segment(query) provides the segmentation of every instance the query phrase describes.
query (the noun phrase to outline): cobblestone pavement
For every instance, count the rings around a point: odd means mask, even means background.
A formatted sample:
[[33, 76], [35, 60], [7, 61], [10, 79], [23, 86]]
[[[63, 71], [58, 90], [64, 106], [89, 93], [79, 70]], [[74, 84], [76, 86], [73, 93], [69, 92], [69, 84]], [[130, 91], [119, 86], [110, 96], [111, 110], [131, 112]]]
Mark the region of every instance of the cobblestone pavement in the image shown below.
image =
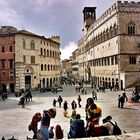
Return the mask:
[[[68, 114], [69, 117], [71, 115], [71, 107], [70, 103], [74, 100], [77, 101], [77, 96], [80, 94], [75, 92], [75, 87], [69, 86], [64, 86], [64, 88], [63, 92], [58, 92], [58, 94], [54, 94], [51, 92], [42, 93], [38, 92], [34, 92], [33, 95], [33, 101], [26, 105], [25, 109], [22, 109], [20, 105], [18, 105], [19, 99], [19, 97], [16, 97], [12, 95], [5, 101], [0, 100], [0, 139], [3, 135], [7, 138], [9, 138], [13, 136], [18, 139], [21, 140], [25, 140], [27, 136], [32, 137], [32, 132], [28, 131], [28, 125], [30, 122], [33, 115], [37, 112], [41, 112], [45, 109], [50, 109], [48, 108], [52, 107], [52, 102], [54, 98], [57, 99], [60, 94], [63, 98], [63, 100], [67, 100], [69, 105]], [[117, 91], [113, 92], [113, 91], [106, 90], [106, 93], [97, 93], [98, 95], [98, 100], [94, 102], [102, 108], [102, 115], [101, 120], [105, 117], [109, 115], [113, 116], [113, 120], [117, 121], [119, 126], [124, 130], [127, 132], [138, 132], [140, 129], [140, 116], [139, 118], [140, 110], [140, 103], [125, 103], [124, 109], [121, 109], [117, 107], [118, 95], [122, 93], [122, 91]], [[65, 138], [66, 138], [68, 130], [69, 130], [69, 118], [68, 116], [67, 118], [63, 116], [63, 108], [59, 108], [57, 103], [57, 113], [56, 118], [51, 120], [51, 125], [61, 124], [59, 125], [61, 125], [63, 130], [64, 130]], [[92, 90], [90, 87], [86, 86], [85, 87], [87, 90], [87, 95], [81, 95], [82, 99], [82, 106], [81, 108], [77, 108], [77, 113], [80, 113], [83, 119], [85, 120], [85, 113], [84, 106], [85, 108], [86, 99], [91, 96], [91, 92]], [[131, 90], [126, 90], [127, 97], [128, 95], [129, 97], [132, 92]]]

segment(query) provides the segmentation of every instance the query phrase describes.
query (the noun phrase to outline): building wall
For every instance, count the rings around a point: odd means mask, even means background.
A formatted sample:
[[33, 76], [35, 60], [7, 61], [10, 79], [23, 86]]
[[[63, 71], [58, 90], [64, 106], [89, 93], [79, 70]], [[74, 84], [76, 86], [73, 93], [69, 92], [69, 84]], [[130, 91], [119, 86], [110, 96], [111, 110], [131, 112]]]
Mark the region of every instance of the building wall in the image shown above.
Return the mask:
[[[16, 55], [15, 57], [16, 65], [16, 90], [20, 89], [24, 89], [29, 88], [36, 89], [39, 87], [43, 88], [57, 84], [59, 84], [60, 72], [60, 44], [50, 39], [43, 38], [36, 36], [29, 35], [23, 34], [17, 34], [16, 37], [15, 51]], [[31, 86], [25, 85], [25, 77], [31, 76]], [[30, 46], [31, 41], [34, 41], [35, 45], [35, 49], [31, 49], [31, 44]], [[35, 62], [33, 65], [31, 62], [31, 56], [35, 56]], [[23, 39], [26, 43], [26, 47], [23, 47]], [[23, 57], [26, 56], [26, 61], [25, 63]]]
[[[15, 71], [14, 70], [14, 64], [15, 50], [15, 46], [14, 44], [15, 40], [14, 35], [7, 36], [1, 33], [0, 34], [1, 34], [0, 37], [0, 47], [1, 45], [0, 49], [0, 81], [1, 87], [0, 87], [3, 91], [7, 92], [6, 91], [10, 89], [11, 86], [11, 92], [14, 92], [14, 83], [15, 85], [14, 75]], [[13, 61], [13, 66], [11, 69], [10, 66], [9, 59], [12, 59]], [[2, 62], [1, 60], [4, 59], [5, 59], [5, 68], [2, 68]], [[12, 75], [13, 78], [10, 78], [10, 72], [14, 73]], [[5, 52], [2, 52], [2, 45], [5, 49]], [[12, 52], [10, 52], [10, 48], [9, 50], [10, 45], [12, 48]], [[3, 71], [5, 73], [5, 77], [2, 76]], [[8, 92], [10, 92], [9, 90]]]
[[[140, 21], [139, 23], [140, 15], [140, 3], [136, 3], [132, 2], [132, 3], [125, 2], [123, 3], [118, 1], [118, 2], [114, 4], [98, 19], [89, 27], [88, 31], [84, 33], [83, 39], [78, 42], [79, 60], [79, 69], [80, 77], [84, 77], [85, 80], [92, 80], [98, 86], [107, 86], [105, 87], [115, 86], [115, 84], [119, 84], [120, 87], [123, 88], [131, 87], [135, 83], [140, 82], [140, 72], [139, 67], [140, 48], [136, 46], [138, 46], [140, 37], [139, 34], [139, 28]], [[128, 35], [128, 24], [133, 22], [135, 26], [135, 34], [131, 35]], [[136, 63], [132, 65], [130, 62], [130, 57], [134, 57], [132, 56], [136, 57]], [[112, 64], [106, 64], [107, 60]], [[139, 72], [139, 76], [131, 76], [138, 74]], [[131, 83], [130, 81], [131, 78]]]

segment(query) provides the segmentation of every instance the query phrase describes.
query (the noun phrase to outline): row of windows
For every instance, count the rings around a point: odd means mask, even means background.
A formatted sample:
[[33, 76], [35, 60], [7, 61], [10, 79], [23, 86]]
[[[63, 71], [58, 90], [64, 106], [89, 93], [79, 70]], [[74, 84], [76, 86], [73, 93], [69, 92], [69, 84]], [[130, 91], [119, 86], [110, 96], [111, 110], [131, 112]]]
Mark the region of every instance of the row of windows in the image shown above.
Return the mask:
[[[33, 40], [31, 40], [30, 45], [30, 49], [35, 49], [35, 41]], [[23, 48], [26, 49], [27, 45], [26, 47], [26, 42], [24, 38], [23, 41]]]
[[14, 60], [13, 59], [5, 60], [7, 59], [1, 59], [1, 68], [7, 68], [6, 63], [7, 60], [8, 62], [7, 62], [10, 69], [12, 69], [14, 65]]
[[136, 57], [135, 56], [131, 56], [130, 58], [129, 56], [129, 64], [136, 64]]
[[[34, 40], [33, 40], [31, 40], [30, 45], [30, 49], [35, 49], [35, 45], [36, 47], [35, 42]], [[23, 47], [25, 50], [26, 46], [26, 41], [23, 37]], [[52, 46], [53, 47], [55, 46], [50, 43], [47, 42], [47, 46], [50, 44], [50, 48]], [[41, 39], [41, 44], [43, 44], [45, 45], [45, 40], [44, 43], [43, 42]]]
[[[30, 56], [30, 62], [31, 64], [35, 64], [36, 63], [35, 60], [35, 56]], [[27, 59], [26, 55], [23, 55], [23, 62], [26, 63], [27, 63]]]
[[0, 40], [13, 40], [13, 36], [6, 37], [2, 36], [4, 37], [0, 37]]
[[[6, 52], [6, 46], [1, 46], [1, 52], [4, 53]], [[8, 46], [8, 48], [9, 52], [13, 52], [13, 46]]]
[[41, 40], [40, 43], [41, 44], [43, 44], [51, 47], [55, 47], [54, 44]]
[[55, 58], [53, 57], [58, 58], [60, 58], [60, 53], [55, 51], [53, 51], [46, 49], [48, 50], [44, 49], [43, 51], [43, 48], [40, 48], [40, 54], [44, 56], [51, 57]]
[[41, 64], [41, 71], [53, 71], [60, 70], [60, 66], [58, 65], [51, 65], [47, 64], [49, 65], [44, 64], [46, 65]]
[[[1, 73], [1, 77], [3, 81], [4, 80], [8, 77], [6, 77], [6, 74], [3, 70]], [[14, 73], [15, 72], [11, 71], [9, 73], [9, 78], [10, 80], [14, 79]]]
[[[85, 45], [85, 50], [87, 50], [92, 47], [102, 43], [103, 42], [104, 42], [109, 39], [116, 35], [117, 35], [118, 31], [118, 28], [116, 24], [112, 27], [112, 26], [99, 34], [96, 36], [90, 41]], [[130, 35], [134, 35], [136, 31], [134, 30], [136, 30], [135, 23], [131, 21], [131, 23], [130, 21], [127, 25], [127, 34]], [[83, 52], [81, 51], [83, 50], [79, 50], [79, 53]]]
[[93, 60], [89, 61], [90, 66], [104, 66], [113, 65], [117, 65], [118, 63], [118, 61], [117, 56], [109, 56], [111, 57], [107, 57]]
[[85, 50], [89, 50], [88, 49], [101, 43], [104, 42], [110, 38], [111, 38], [116, 35], [117, 35], [118, 31], [118, 28], [116, 24], [112, 27], [111, 25], [110, 29], [106, 29], [108, 30], [102, 32], [98, 35], [96, 36], [90, 41], [85, 45]]

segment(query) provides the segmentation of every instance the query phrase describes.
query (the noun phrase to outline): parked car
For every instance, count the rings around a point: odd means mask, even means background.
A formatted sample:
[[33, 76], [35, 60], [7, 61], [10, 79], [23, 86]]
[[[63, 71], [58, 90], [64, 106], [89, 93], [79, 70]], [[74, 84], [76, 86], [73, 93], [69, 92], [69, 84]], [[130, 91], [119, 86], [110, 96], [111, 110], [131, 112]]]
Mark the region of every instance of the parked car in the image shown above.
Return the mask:
[[59, 86], [55, 86], [57, 87], [52, 87], [51, 90], [53, 93], [56, 89], [57, 91], [58, 92], [62, 92], [63, 91], [63, 87]]
[[40, 92], [52, 91], [51, 90], [52, 87], [43, 87], [45, 88], [40, 88]]

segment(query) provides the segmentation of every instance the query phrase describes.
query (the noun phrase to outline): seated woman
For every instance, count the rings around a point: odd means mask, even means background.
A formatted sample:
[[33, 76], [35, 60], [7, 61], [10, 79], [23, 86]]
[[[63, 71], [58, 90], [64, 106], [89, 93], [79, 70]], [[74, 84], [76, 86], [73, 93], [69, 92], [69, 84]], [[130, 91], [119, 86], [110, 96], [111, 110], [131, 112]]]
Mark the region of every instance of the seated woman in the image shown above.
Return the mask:
[[57, 139], [62, 139], [63, 137], [63, 131], [60, 125], [58, 123], [55, 128], [55, 134], [54, 138]]
[[68, 138], [81, 138], [85, 137], [85, 131], [84, 122], [81, 118], [80, 114], [77, 114], [76, 117], [76, 119], [71, 122], [70, 130], [68, 136]]

